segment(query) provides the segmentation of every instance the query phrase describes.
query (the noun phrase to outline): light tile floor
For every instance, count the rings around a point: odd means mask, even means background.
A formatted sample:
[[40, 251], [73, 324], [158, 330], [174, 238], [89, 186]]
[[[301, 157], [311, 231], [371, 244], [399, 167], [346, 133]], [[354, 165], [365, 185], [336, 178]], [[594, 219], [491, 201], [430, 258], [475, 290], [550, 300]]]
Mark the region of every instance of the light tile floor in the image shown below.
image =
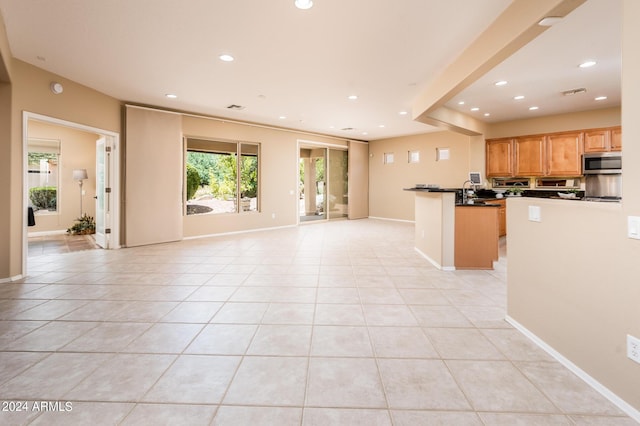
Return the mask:
[[[410, 224], [375, 220], [343, 221], [111, 251], [95, 250], [29, 257], [29, 277], [19, 282], [0, 285], [0, 394], [2, 401], [27, 401], [25, 411], [5, 402], [0, 413], [0, 424], [69, 425], [163, 425], [628, 425], [637, 424], [505, 322], [506, 258], [502, 257], [494, 271], [439, 272], [413, 250], [414, 227]], [[36, 401], [71, 402], [71, 411], [35, 411]]]

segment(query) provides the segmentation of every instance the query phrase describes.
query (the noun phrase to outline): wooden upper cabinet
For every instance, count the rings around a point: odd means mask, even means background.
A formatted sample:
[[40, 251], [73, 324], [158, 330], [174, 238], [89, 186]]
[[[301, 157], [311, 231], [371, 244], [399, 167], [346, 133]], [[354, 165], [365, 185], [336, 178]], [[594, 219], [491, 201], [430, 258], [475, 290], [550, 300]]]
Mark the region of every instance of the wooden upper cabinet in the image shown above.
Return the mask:
[[522, 137], [516, 138], [514, 143], [515, 149], [515, 176], [529, 177], [530, 176], [541, 176], [545, 175], [545, 160], [546, 156], [545, 149], [545, 136], [532, 136], [530, 137]]
[[497, 139], [495, 140], [486, 140], [486, 173], [487, 177], [509, 177], [513, 176], [513, 139]]
[[620, 127], [612, 129], [611, 130], [611, 139], [610, 137], [611, 144], [610, 142], [611, 151], [621, 151], [622, 149], [622, 132]]
[[598, 129], [588, 130], [584, 132], [584, 153], [597, 152], [620, 151], [622, 147], [621, 132], [620, 126], [615, 128]]
[[546, 175], [551, 176], [577, 176], [581, 175], [581, 160], [583, 141], [582, 132], [558, 134], [551, 134], [546, 137], [546, 156], [547, 162]]

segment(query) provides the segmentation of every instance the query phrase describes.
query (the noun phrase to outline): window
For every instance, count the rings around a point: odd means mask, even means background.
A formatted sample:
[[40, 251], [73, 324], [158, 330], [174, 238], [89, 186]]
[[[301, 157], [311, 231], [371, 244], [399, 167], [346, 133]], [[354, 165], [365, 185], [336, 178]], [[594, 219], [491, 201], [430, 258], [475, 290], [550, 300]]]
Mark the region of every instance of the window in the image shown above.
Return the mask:
[[213, 141], [194, 139], [187, 139], [186, 173], [187, 179], [186, 185], [187, 215], [198, 214], [210, 214], [248, 212], [254, 212], [259, 211], [258, 173], [259, 169], [259, 144]]
[[36, 214], [57, 213], [59, 210], [58, 202], [60, 142], [59, 140], [29, 139], [28, 144], [28, 193], [30, 205]]

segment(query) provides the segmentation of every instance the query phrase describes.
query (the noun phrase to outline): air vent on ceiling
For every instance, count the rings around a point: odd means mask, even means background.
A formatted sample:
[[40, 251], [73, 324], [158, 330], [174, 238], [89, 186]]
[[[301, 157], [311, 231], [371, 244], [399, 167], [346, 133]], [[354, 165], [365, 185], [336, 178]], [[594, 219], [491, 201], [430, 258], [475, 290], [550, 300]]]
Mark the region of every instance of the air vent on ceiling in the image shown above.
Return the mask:
[[351, 127], [346, 127], [341, 129], [343, 131], [351, 131], [355, 129]]
[[588, 89], [584, 88], [576, 88], [578, 89], [574, 89], [561, 92], [563, 96], [569, 96], [582, 93], [586, 93]]
[[227, 109], [237, 110], [241, 110], [245, 109], [245, 107], [240, 105], [232, 104], [227, 106]]

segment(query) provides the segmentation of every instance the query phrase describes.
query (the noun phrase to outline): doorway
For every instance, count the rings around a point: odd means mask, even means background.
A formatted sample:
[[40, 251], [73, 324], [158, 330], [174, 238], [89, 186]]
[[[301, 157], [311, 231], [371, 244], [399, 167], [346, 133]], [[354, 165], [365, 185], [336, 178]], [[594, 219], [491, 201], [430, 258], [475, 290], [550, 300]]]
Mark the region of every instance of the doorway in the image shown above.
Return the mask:
[[[73, 241], [73, 245], [78, 247], [114, 249], [120, 247], [119, 226], [120, 211], [119, 200], [119, 157], [115, 154], [119, 144], [119, 134], [113, 132], [24, 111], [23, 116], [23, 169], [24, 183], [23, 200], [24, 212], [37, 210], [34, 215], [25, 215], [23, 222], [23, 275], [26, 275], [29, 244], [29, 236], [41, 237], [45, 246], [59, 245], [64, 249], [71, 249], [66, 229], [77, 223], [76, 219], [88, 216], [95, 220], [96, 232], [81, 245], [81, 241]], [[43, 200], [36, 198], [43, 195], [53, 195], [48, 198], [46, 212], [42, 207]], [[44, 187], [40, 182], [43, 176], [51, 176]], [[27, 220], [27, 216], [35, 216], [35, 220]], [[38, 163], [34, 167], [34, 158]]]
[[304, 143], [299, 146], [299, 217], [300, 223], [342, 218], [348, 217], [348, 152], [346, 148], [342, 149]]

